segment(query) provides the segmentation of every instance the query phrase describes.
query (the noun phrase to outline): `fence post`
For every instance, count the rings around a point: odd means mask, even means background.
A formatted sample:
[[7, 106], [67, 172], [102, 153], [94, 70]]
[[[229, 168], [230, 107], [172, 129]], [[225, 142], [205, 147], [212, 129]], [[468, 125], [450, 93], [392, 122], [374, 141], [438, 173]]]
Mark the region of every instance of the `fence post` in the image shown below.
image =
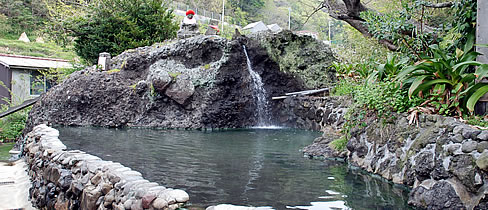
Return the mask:
[[[476, 36], [476, 44], [488, 44], [488, 24], [486, 21], [488, 17], [488, 1], [484, 0], [477, 0], [477, 13]], [[482, 96], [476, 105], [475, 110], [475, 114], [481, 115], [485, 115], [488, 110], [488, 94], [484, 94], [486, 95]], [[476, 51], [484, 54], [477, 57], [477, 61], [484, 63], [488, 63], [488, 48], [486, 47], [476, 46]], [[480, 82], [484, 83], [488, 83], [487, 79], [485, 79]]]

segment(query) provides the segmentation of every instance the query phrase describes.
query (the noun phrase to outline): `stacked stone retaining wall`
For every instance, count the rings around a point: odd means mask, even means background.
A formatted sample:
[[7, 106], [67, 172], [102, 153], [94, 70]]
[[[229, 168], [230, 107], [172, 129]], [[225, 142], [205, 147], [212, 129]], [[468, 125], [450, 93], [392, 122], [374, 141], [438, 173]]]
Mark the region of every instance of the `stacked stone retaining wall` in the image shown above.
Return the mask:
[[357, 127], [351, 131], [351, 137], [347, 145], [349, 163], [381, 176], [394, 182], [412, 187], [410, 195], [409, 204], [422, 208], [433, 209], [488, 209], [488, 131], [479, 130], [461, 122], [457, 119], [435, 115], [419, 115], [419, 124], [408, 125], [407, 114], [397, 114], [384, 121], [374, 118], [366, 119], [366, 127]]
[[67, 151], [66, 147], [58, 138], [60, 132], [45, 125], [38, 125], [27, 136], [24, 149], [25, 159], [29, 167], [28, 173], [32, 181], [32, 186], [30, 190], [30, 196], [34, 205], [41, 209], [125, 209], [176, 209], [183, 206], [189, 199], [188, 194], [182, 190], [166, 188], [158, 184], [144, 179], [140, 173], [118, 163], [103, 160], [98, 157], [77, 150]]
[[327, 128], [331, 128], [334, 130], [339, 130], [344, 122], [344, 116], [347, 111], [347, 108], [350, 103], [350, 99], [343, 97], [339, 97], [329, 96], [325, 97], [305, 96], [291, 96], [278, 103], [277, 109], [273, 112], [277, 114], [278, 124], [287, 127], [298, 128], [308, 130], [322, 131]]

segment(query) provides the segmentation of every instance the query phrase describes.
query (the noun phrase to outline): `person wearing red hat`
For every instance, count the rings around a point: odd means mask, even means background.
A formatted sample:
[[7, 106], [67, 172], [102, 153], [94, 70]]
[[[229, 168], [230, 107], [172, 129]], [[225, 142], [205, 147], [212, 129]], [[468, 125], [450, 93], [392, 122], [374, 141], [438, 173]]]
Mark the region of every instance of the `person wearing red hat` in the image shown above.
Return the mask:
[[194, 19], [195, 12], [191, 9], [186, 12], [186, 16], [183, 20], [183, 24], [192, 25], [197, 23], [195, 17]]

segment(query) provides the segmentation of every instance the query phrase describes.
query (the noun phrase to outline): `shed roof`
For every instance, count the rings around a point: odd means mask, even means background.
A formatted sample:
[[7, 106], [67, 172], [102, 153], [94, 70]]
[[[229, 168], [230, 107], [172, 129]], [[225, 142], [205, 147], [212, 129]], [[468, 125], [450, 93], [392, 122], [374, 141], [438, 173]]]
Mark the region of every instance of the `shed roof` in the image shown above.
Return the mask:
[[267, 28], [267, 26], [261, 21], [257, 21], [259, 22], [256, 22], [249, 24], [243, 28], [244, 30], [253, 28], [257, 26], [263, 26]]
[[34, 69], [38, 69], [61, 68], [72, 68], [72, 65], [66, 60], [61, 59], [47, 58], [27, 56], [16, 55], [4, 54], [0, 54], [0, 64], [6, 66], [10, 68], [15, 68]]

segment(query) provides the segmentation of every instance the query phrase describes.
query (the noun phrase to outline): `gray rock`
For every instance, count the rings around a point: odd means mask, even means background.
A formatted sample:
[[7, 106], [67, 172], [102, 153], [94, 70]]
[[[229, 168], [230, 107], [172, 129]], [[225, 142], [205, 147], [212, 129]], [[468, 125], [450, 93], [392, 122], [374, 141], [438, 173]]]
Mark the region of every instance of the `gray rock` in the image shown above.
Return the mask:
[[457, 151], [460, 147], [461, 148], [462, 145], [458, 143], [459, 144], [451, 144], [447, 146], [446, 147], [447, 150], [450, 155], [454, 154], [456, 150]]
[[487, 141], [488, 139], [488, 130], [485, 130], [481, 132], [477, 137], [478, 140]]
[[485, 150], [488, 149], [488, 141], [481, 141], [483, 142], [479, 142], [476, 149], [477, 149], [477, 151], [481, 153]]
[[469, 153], [473, 151], [477, 148], [477, 144], [478, 144], [476, 141], [469, 140], [465, 141], [462, 145], [462, 151], [466, 153]]
[[182, 105], [186, 103], [189, 98], [194, 94], [195, 90], [195, 88], [191, 81], [190, 81], [188, 76], [184, 75], [177, 77], [175, 82], [171, 84], [165, 92], [165, 96], [166, 95], [177, 102], [178, 103]]
[[463, 134], [463, 130], [465, 126], [463, 125], [459, 125], [455, 127], [454, 126], [453, 133], [456, 134], [461, 134], [461, 135]]
[[468, 191], [472, 192], [476, 192], [478, 190], [478, 186], [475, 183], [475, 175], [476, 171], [475, 166], [475, 162], [472, 156], [467, 154], [463, 154], [461, 155], [456, 155], [452, 157], [451, 162], [449, 166], [449, 172], [455, 175], [462, 184], [466, 187]]
[[408, 204], [421, 208], [426, 209], [433, 209], [437, 210], [444, 209], [465, 209], [464, 205], [454, 189], [448, 182], [444, 181], [436, 182], [430, 190], [420, 186], [412, 190], [410, 193]]
[[481, 169], [485, 171], [488, 171], [488, 150], [485, 150], [476, 161], [476, 165]]
[[[454, 143], [459, 143], [463, 142], [464, 138], [461, 134], [455, 134], [454, 136], [450, 138]], [[458, 127], [460, 127], [459, 125]]]
[[462, 134], [464, 138], [469, 139], [469, 138], [474, 139], [478, 138], [476, 137], [482, 132], [479, 130], [477, 130], [473, 128], [469, 127], [466, 126], [463, 130]]

